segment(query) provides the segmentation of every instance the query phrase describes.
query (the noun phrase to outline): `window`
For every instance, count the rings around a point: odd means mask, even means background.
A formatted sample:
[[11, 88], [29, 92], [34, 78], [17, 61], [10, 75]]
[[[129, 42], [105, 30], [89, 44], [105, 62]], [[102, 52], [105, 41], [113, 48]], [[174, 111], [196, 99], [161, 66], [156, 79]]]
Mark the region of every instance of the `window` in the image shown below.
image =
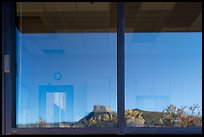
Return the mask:
[[[131, 127], [202, 127], [202, 32], [196, 32], [198, 24], [185, 29], [193, 20], [194, 16], [201, 12], [201, 5], [198, 3], [177, 3], [173, 2], [167, 3], [160, 2], [156, 3], [149, 2], [145, 3], [141, 3], [126, 3], [126, 12], [125, 17], [126, 21], [125, 30], [125, 68], [125, 75], [126, 73], [125, 82], [126, 86], [125, 91], [125, 112], [126, 126]], [[179, 27], [183, 27], [183, 30], [179, 30]]]
[[[193, 126], [202, 126], [202, 72], [201, 68], [202, 62], [202, 40], [201, 42], [202, 37], [201, 33], [194, 32], [174, 33], [125, 33], [126, 43], [126, 108], [127, 126], [146, 127], [151, 127], [176, 126], [180, 127], [182, 126], [186, 127]], [[128, 116], [133, 114], [138, 115], [135, 120], [141, 121], [133, 123], [133, 120], [129, 119]], [[144, 38], [149, 40], [154, 39], [153, 41], [147, 42], [139, 41]], [[193, 115], [194, 120], [187, 122], [187, 120]]]
[[196, 2], [15, 2], [4, 2], [2, 12], [3, 59], [2, 106], [2, 133], [8, 135], [31, 134], [111, 134], [202, 134], [202, 45], [202, 2]]
[[[74, 128], [97, 127], [116, 127], [117, 123], [116, 88], [116, 25], [114, 19], [110, 21], [110, 16], [116, 18], [115, 11], [110, 11], [110, 7], [115, 3], [99, 3], [97, 2], [93, 4], [89, 2], [82, 3], [78, 2], [67, 2], [63, 3], [57, 2], [17, 2], [17, 20], [18, 22], [16, 31], [17, 37], [16, 49], [17, 61], [17, 86], [16, 90], [17, 94], [17, 109], [16, 126], [19, 128]], [[111, 10], [117, 10], [115, 8]]]

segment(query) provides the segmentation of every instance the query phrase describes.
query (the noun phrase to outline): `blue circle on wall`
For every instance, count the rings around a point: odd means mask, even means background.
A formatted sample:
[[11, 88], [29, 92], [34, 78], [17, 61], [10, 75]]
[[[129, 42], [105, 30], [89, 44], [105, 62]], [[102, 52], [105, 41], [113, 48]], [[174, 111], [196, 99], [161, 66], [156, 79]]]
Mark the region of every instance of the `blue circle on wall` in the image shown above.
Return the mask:
[[54, 79], [56, 80], [60, 80], [62, 76], [61, 73], [58, 72], [54, 74]]

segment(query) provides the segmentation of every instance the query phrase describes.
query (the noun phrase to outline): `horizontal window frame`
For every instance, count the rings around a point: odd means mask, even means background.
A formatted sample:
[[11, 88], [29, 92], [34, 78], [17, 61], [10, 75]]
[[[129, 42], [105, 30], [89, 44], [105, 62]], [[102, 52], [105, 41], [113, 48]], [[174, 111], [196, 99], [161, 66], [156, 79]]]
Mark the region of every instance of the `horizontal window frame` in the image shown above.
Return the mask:
[[[91, 128], [12, 128], [11, 133], [11, 134], [16, 135], [80, 135], [87, 134], [91, 135], [100, 134], [119, 134], [122, 132], [118, 129], [120, 128], [100, 128], [95, 127]], [[127, 128], [127, 127], [123, 129], [124, 133], [124, 134], [128, 134], [132, 135], [139, 134], [202, 134], [202, 128], [179, 128], [175, 127], [157, 128], [153, 127], [149, 128], [141, 127], [131, 127]]]
[[202, 128], [201, 128], [194, 127], [196, 128], [189, 127], [191, 128], [183, 127], [163, 127], [165, 128], [158, 127], [152, 127], [148, 128], [142, 127], [126, 127], [125, 132], [127, 134], [202, 134]]

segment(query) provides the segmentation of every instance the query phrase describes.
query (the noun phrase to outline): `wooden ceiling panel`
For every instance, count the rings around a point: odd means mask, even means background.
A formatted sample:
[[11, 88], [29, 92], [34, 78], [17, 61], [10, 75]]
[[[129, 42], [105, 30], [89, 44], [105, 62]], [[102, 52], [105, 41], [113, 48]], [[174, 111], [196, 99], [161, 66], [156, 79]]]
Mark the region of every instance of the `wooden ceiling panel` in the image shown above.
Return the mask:
[[140, 9], [143, 10], [172, 10], [174, 7], [176, 3], [177, 2], [143, 2], [142, 4], [141, 2], [141, 6]]
[[35, 16], [30, 17], [24, 16], [26, 17], [22, 17], [21, 21], [20, 18], [17, 19], [18, 21], [19, 22], [17, 27], [20, 28], [21, 25], [22, 27], [20, 30], [21, 32], [26, 33], [48, 33], [48, 29], [47, 31], [45, 27], [44, 26], [44, 25], [41, 20], [39, 16], [33, 17]]
[[43, 6], [41, 2], [17, 2], [16, 7], [17, 12], [25, 12], [29, 11], [32, 12], [43, 11], [44, 10]]
[[109, 9], [109, 3], [107, 2], [96, 2], [92, 3], [90, 2], [77, 2], [77, 10], [80, 11], [108, 11]]
[[197, 18], [195, 20], [190, 29], [190, 31], [198, 31], [202, 30], [202, 11]]
[[108, 24], [108, 12], [98, 11], [94, 12], [88, 11], [85, 12], [81, 11], [82, 12], [68, 13], [70, 14], [66, 13], [63, 13], [63, 18], [64, 16], [66, 26], [69, 27], [81, 27], [79, 28], [84, 27], [86, 29], [87, 29], [86, 27], [90, 28], [94, 28], [97, 29], [97, 27], [101, 28], [101, 27], [105, 29], [105, 28], [109, 27], [107, 26]]
[[[87, 2], [24, 2], [17, 2], [17, 26], [19, 27], [20, 15], [21, 17], [22, 29], [23, 33], [33, 33], [74, 32], [86, 31], [89, 32], [98, 32], [117, 31], [117, 2], [93, 2], [95, 3]], [[165, 3], [161, 2], [125, 2], [125, 31], [130, 32], [161, 32], [194, 31], [202, 31], [202, 2], [169, 2]]]
[[43, 6], [41, 2], [17, 2], [16, 5], [16, 12], [17, 16], [39, 16], [44, 10]]
[[110, 11], [109, 23], [111, 24], [109, 24], [110, 28], [108, 29], [111, 29], [115, 31], [116, 33], [117, 29], [117, 3], [116, 2], [112, 2], [111, 4]]
[[61, 11], [76, 11], [77, 10], [76, 6], [76, 2], [58, 2], [58, 4], [60, 8]]
[[149, 10], [140, 10], [138, 13], [134, 26], [135, 27], [135, 31], [141, 32], [145, 31], [144, 32], [148, 31], [149, 28], [149, 31], [160, 31], [158, 30], [159, 24], [160, 22], [163, 14], [163, 10], [155, 10], [157, 11], [153, 10], [155, 11]]
[[175, 7], [167, 24], [166, 25], [167, 28], [176, 27], [191, 27], [191, 26], [195, 20], [196, 18], [202, 10], [202, 3], [198, 2], [178, 2]]
[[125, 5], [125, 27], [127, 28], [131, 27], [135, 27], [134, 26], [138, 12], [141, 4], [140, 2], [127, 2]]
[[76, 5], [75, 4], [77, 3], [73, 2], [43, 2], [43, 5], [46, 11], [51, 12], [67, 11], [76, 11]]

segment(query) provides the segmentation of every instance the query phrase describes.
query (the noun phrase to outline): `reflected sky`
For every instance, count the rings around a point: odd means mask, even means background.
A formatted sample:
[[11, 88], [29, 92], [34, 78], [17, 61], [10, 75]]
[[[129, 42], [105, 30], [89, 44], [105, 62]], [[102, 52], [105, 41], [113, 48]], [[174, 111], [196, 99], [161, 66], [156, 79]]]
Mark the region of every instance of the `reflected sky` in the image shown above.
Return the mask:
[[179, 33], [178, 32], [174, 33], [125, 33], [125, 47], [126, 53], [125, 58], [126, 91], [126, 108], [137, 108], [146, 110], [151, 111], [161, 111], [166, 108], [168, 104], [173, 104], [179, 107], [187, 105], [188, 106], [195, 104], [199, 104], [202, 109], [202, 33], [192, 32], [187, 33], [183, 32]]
[[[45, 85], [57, 86], [64, 85], [69, 85], [73, 86], [73, 116], [70, 121], [78, 121], [93, 110], [93, 105], [102, 105], [111, 107], [113, 111], [117, 111], [116, 78], [116, 33], [66, 33], [44, 34], [22, 34], [16, 29], [17, 39], [16, 49], [17, 55], [17, 123], [25, 123], [36, 122], [39, 117], [39, 107], [42, 102], [39, 98], [40, 90], [40, 86]], [[202, 107], [202, 45], [202, 33], [126, 33], [125, 36], [126, 57], [125, 61], [126, 69], [125, 73], [126, 77], [126, 108], [132, 109], [137, 108], [152, 111], [162, 111], [168, 104], [174, 104], [178, 106], [185, 105], [191, 105], [197, 103]], [[47, 93], [46, 98], [48, 106], [54, 102], [53, 109], [46, 109], [45, 116], [56, 111], [61, 113], [56, 106], [61, 106], [65, 111], [67, 103], [56, 103], [56, 97], [65, 98], [65, 92], [61, 93], [56, 88], [56, 92]], [[48, 121], [52, 122], [54, 115], [49, 115]], [[55, 77], [55, 73], [61, 73], [60, 79]], [[59, 117], [58, 112], [56, 117]]]
[[[89, 113], [93, 110], [94, 105], [110, 106], [112, 110], [116, 112], [116, 97], [117, 99], [116, 90], [116, 33], [72, 33], [68, 34], [64, 33], [60, 34], [22, 34], [17, 31], [17, 103], [17, 123], [25, 123], [36, 122], [41, 114], [39, 111], [43, 99], [39, 100], [39, 96], [43, 93], [39, 90], [41, 85], [48, 86], [57, 86], [55, 93], [58, 93], [61, 85], [68, 85], [73, 86], [73, 105], [72, 107], [67, 104], [69, 108], [73, 108], [73, 118], [68, 118], [70, 122], [79, 120]], [[48, 112], [43, 112], [47, 114], [54, 112], [54, 108], [49, 110], [45, 108]], [[53, 100], [52, 98], [46, 98], [47, 104]], [[57, 73], [61, 74], [60, 79], [54, 76]], [[47, 118], [51, 119], [51, 114]]]

